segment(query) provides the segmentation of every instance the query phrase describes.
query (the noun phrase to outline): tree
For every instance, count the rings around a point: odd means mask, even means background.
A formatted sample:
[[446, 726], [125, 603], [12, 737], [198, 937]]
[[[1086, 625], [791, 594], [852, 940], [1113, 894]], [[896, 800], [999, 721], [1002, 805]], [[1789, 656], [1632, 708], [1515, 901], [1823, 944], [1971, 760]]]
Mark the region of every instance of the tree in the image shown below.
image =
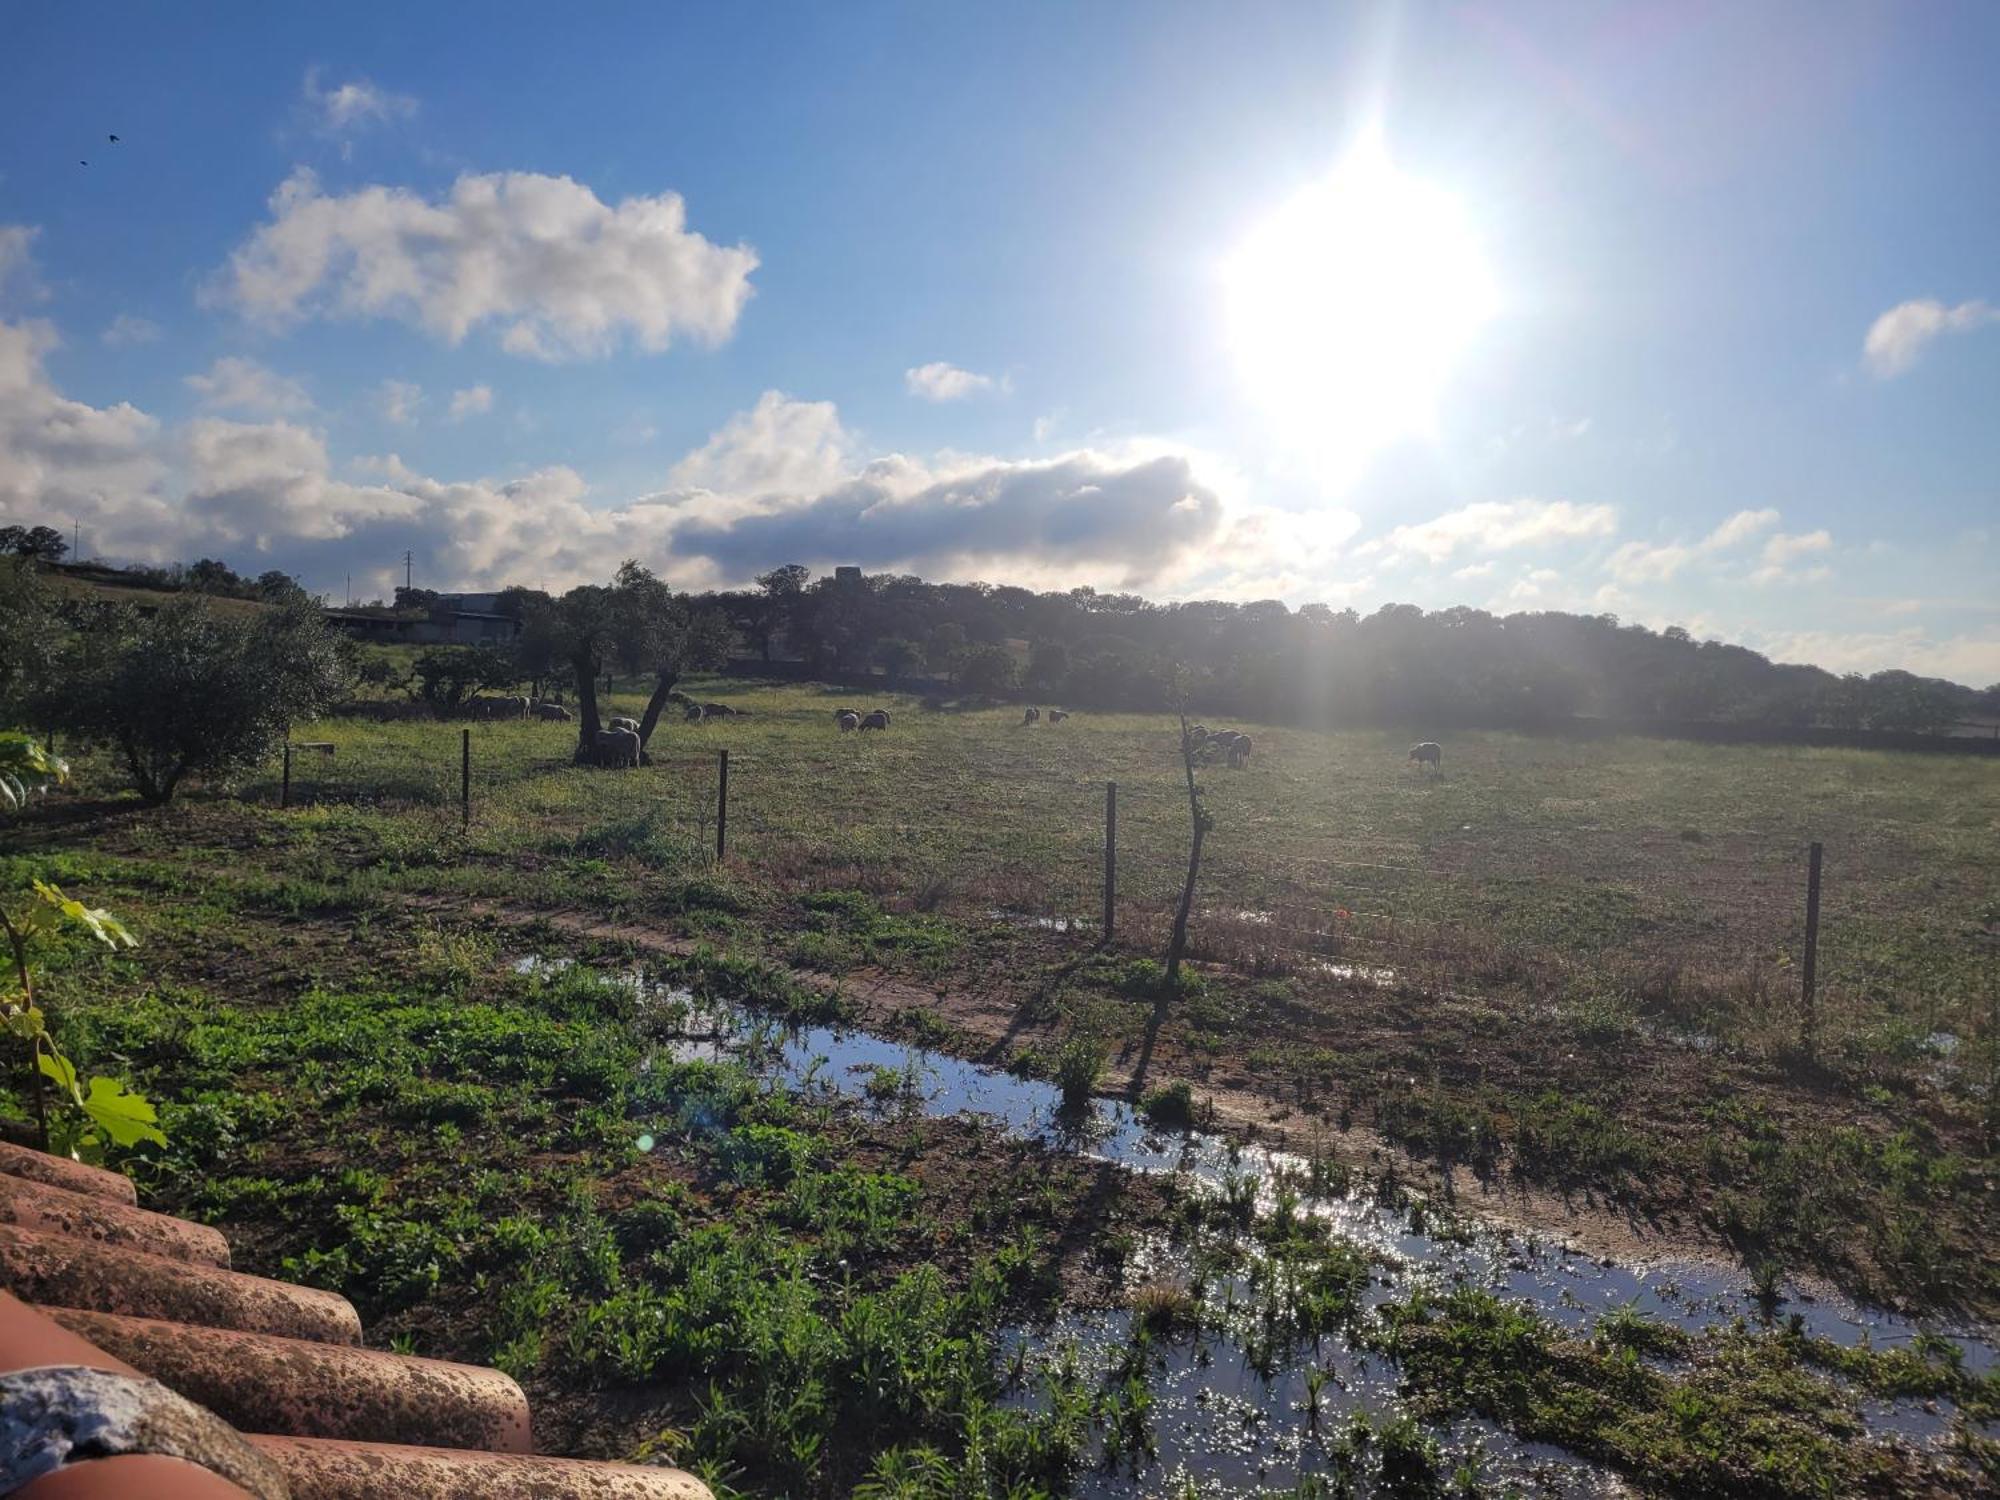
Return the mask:
[[1012, 690], [1018, 679], [1018, 666], [1011, 652], [1003, 646], [995, 644], [975, 647], [964, 652], [958, 674], [958, 685], [967, 693], [979, 696], [996, 696]]
[[268, 602], [279, 602], [305, 593], [295, 578], [279, 570], [273, 569], [260, 574], [253, 585], [258, 597]]
[[1190, 856], [1185, 880], [1172, 928], [1166, 966], [1166, 979], [1169, 990], [1177, 986], [1186, 946], [1187, 932], [1199, 871], [1205, 837], [1212, 830], [1213, 822], [1202, 801], [1202, 794], [1195, 777], [1195, 767], [1200, 749], [1188, 722], [1188, 675], [1184, 667], [1176, 667], [1171, 687], [1178, 717], [1180, 754], [1190, 810], [1191, 828]]
[[921, 656], [921, 651], [915, 642], [899, 637], [890, 637], [877, 643], [875, 656], [891, 683], [900, 679]]
[[1040, 642], [1033, 647], [1026, 679], [1029, 687], [1047, 694], [1059, 694], [1067, 679], [1069, 672], [1069, 655], [1066, 647], [1058, 642]]
[[421, 698], [448, 712], [481, 691], [513, 686], [519, 679], [519, 666], [513, 654], [497, 645], [485, 644], [469, 646], [441, 646], [428, 649], [417, 655], [411, 667]]
[[725, 659], [729, 638], [728, 624], [717, 609], [695, 607], [688, 596], [674, 594], [667, 584], [637, 562], [629, 560], [620, 567], [615, 583], [618, 628], [613, 645], [614, 660], [627, 671], [652, 675], [652, 690], [639, 722], [642, 759], [660, 715], [681, 677], [687, 672], [720, 664]]
[[46, 525], [24, 528], [16, 525], [0, 528], [0, 552], [46, 562], [58, 561], [69, 552], [69, 545], [60, 532]]
[[348, 644], [328, 630], [320, 611], [303, 595], [269, 610], [239, 614], [219, 612], [203, 599], [176, 600], [147, 617], [119, 607], [76, 636], [58, 667], [62, 676], [53, 695], [59, 726], [86, 739], [109, 743], [120, 753], [142, 798], [155, 805], [168, 802], [188, 775], [227, 777], [266, 758], [295, 721], [315, 717], [339, 701], [350, 681]]
[[245, 581], [225, 563], [216, 559], [202, 558], [188, 568], [185, 576], [187, 587], [198, 591], [219, 594], [234, 594], [242, 591]]
[[594, 762], [601, 723], [597, 703], [597, 679], [614, 662], [629, 671], [649, 673], [654, 682], [640, 725], [642, 755], [666, 702], [683, 673], [722, 661], [728, 642], [728, 626], [716, 610], [694, 608], [687, 596], [674, 594], [666, 584], [635, 561], [625, 562], [612, 586], [582, 585], [557, 600], [547, 623], [550, 641], [567, 658], [579, 693], [579, 737], [575, 758], [578, 765]]
[[40, 721], [33, 706], [50, 684], [61, 638], [54, 596], [32, 562], [22, 557], [0, 557], [0, 722]]
[[936, 625], [929, 634], [924, 661], [931, 672], [947, 675], [955, 680], [961, 658], [966, 648], [968, 637], [964, 626], [952, 620], [946, 620]]

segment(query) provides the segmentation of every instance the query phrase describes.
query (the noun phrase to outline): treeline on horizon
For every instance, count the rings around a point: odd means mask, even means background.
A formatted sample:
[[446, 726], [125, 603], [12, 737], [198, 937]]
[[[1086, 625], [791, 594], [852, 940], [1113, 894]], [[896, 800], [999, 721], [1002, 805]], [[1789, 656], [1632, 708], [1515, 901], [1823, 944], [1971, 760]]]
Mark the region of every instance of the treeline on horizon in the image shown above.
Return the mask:
[[[1899, 670], [1839, 675], [1814, 666], [1776, 663], [1745, 647], [1619, 621], [1616, 616], [1384, 605], [1368, 614], [1313, 603], [1294, 609], [1279, 601], [1162, 603], [1088, 588], [1046, 593], [1009, 585], [933, 583], [909, 575], [842, 573], [817, 577], [796, 563], [763, 574], [752, 589], [675, 596], [679, 608], [729, 629], [696, 634], [714, 644], [687, 668], [721, 667], [729, 657], [795, 665], [801, 676], [841, 680], [878, 672], [890, 682], [978, 697], [1027, 696], [1072, 707], [1144, 711], [1167, 707], [1178, 678], [1201, 713], [1287, 723], [1535, 727], [1577, 718], [1938, 733], [1968, 719], [2000, 718], [2000, 683], [1980, 690]], [[499, 611], [524, 621], [513, 652], [523, 681], [560, 691], [567, 673], [561, 655], [542, 644], [564, 598], [515, 586], [499, 592]], [[187, 567], [120, 569], [137, 585], [273, 600], [298, 587], [281, 572], [247, 577], [212, 558]], [[445, 607], [446, 595], [400, 587], [387, 610], [406, 614]]]

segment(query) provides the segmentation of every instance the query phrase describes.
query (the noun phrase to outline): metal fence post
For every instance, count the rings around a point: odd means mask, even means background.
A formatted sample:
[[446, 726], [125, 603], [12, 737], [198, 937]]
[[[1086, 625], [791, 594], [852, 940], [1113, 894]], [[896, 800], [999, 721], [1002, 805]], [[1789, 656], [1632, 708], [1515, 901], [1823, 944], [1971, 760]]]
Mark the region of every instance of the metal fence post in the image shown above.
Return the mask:
[[470, 790], [471, 736], [469, 728], [462, 729], [461, 784], [461, 814], [462, 828], [469, 828], [470, 816]]
[[292, 751], [291, 743], [288, 738], [283, 745], [283, 766], [281, 778], [281, 795], [280, 804], [281, 808], [288, 808], [291, 781]]
[[726, 848], [728, 793], [729, 752], [725, 747], [719, 751], [719, 768], [718, 773], [716, 839], [715, 856], [718, 863], [724, 861]]
[[1816, 982], [1817, 946], [1819, 927], [1823, 845], [1816, 841], [1810, 844], [1805, 938], [1802, 980], [1805, 1040], [1808, 1053], [1812, 1051], [1816, 1043]]
[[1103, 940], [1107, 945], [1113, 938], [1115, 922], [1116, 855], [1117, 814], [1115, 781], [1106, 781], [1105, 812], [1103, 904]]

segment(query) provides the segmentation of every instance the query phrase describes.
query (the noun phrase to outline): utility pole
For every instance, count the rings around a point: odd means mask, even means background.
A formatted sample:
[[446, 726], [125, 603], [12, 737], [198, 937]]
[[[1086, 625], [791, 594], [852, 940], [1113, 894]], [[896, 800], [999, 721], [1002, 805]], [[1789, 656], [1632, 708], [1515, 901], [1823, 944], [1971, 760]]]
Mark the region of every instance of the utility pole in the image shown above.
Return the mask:
[[73, 517], [73, 540], [71, 553], [73, 561], [81, 563], [83, 560], [80, 547], [80, 519]]
[[406, 569], [406, 591], [412, 587], [413, 583], [412, 571], [413, 567], [413, 554], [411, 550], [406, 549], [404, 557]]

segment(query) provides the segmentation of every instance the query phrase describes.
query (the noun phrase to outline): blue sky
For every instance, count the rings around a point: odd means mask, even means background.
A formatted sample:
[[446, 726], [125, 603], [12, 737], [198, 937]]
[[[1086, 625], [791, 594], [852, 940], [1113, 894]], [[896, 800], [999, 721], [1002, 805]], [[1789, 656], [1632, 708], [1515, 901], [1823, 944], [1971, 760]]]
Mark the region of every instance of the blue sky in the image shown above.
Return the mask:
[[[686, 586], [728, 584], [783, 561], [1188, 596], [1606, 611], [1847, 669], [1902, 665], [1982, 684], [2000, 679], [2000, 89], [2000, 12], [1987, 5], [1093, 5], [272, 7], [15, 5], [0, 66], [0, 515], [82, 528], [87, 551], [133, 559], [218, 554], [338, 595], [386, 588], [406, 547], [437, 586], [581, 582], [636, 554]], [[1388, 220], [1343, 197], [1273, 275], [1246, 278], [1243, 248], [1373, 143], [1394, 179], [1453, 206], [1447, 238], [1482, 268], [1491, 304], [1453, 323], [1455, 260], [1391, 238], [1379, 287], [1345, 252]], [[1409, 383], [1408, 421], [1353, 416]], [[1237, 312], [1250, 297], [1267, 330], [1253, 348]]]

